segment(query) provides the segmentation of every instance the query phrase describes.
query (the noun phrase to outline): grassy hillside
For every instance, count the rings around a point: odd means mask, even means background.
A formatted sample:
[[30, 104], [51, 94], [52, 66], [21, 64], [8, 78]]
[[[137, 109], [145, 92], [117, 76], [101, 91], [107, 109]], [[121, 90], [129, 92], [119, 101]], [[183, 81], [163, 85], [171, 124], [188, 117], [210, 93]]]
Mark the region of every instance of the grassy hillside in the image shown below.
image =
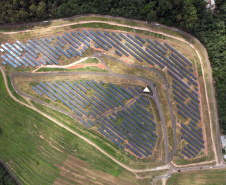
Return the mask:
[[6, 163], [21, 182], [23, 184], [53, 184], [56, 179], [60, 177], [60, 167], [62, 166], [69, 155], [85, 161], [88, 165], [90, 170], [104, 172], [112, 177], [114, 175], [120, 179], [126, 177], [125, 174], [130, 177], [129, 180], [135, 180], [133, 175], [123, 170], [123, 168], [118, 165], [81, 139], [58, 126], [52, 122], [33, 111], [15, 102], [8, 95], [3, 80], [2, 73], [0, 76], [0, 121], [1, 132], [0, 137], [0, 145], [1, 147], [0, 158]]

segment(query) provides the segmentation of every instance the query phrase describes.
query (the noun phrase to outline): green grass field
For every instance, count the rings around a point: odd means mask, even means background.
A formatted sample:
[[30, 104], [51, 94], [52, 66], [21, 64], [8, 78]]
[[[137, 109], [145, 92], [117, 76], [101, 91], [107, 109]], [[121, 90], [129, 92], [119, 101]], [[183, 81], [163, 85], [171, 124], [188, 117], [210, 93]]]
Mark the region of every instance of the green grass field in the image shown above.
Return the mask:
[[62, 72], [68, 72], [83, 71], [88, 71], [103, 72], [108, 72], [107, 70], [99, 68], [95, 66], [90, 67], [88, 66], [84, 68], [81, 68], [70, 69], [60, 68], [41, 68], [38, 70], [36, 71], [39, 72], [56, 72], [54, 71], [59, 72], [59, 71]]
[[0, 158], [8, 165], [18, 178], [22, 184], [52, 184], [59, 175], [59, 170], [55, 165], [62, 165], [68, 154], [72, 155], [85, 161], [91, 165], [91, 169], [103, 171], [118, 177], [123, 172], [123, 168], [119, 166], [107, 157], [81, 139], [58, 126], [52, 122], [33, 111], [15, 102], [9, 97], [5, 88], [2, 75], [0, 77], [0, 94], [1, 98], [0, 103], [0, 126], [2, 131], [0, 137], [1, 137], [0, 141], [1, 149]]
[[176, 173], [174, 174], [168, 179], [166, 184], [169, 185], [179, 185], [177, 184], [184, 185], [225, 185], [226, 183], [226, 170], [193, 170], [195, 171], [188, 172]]

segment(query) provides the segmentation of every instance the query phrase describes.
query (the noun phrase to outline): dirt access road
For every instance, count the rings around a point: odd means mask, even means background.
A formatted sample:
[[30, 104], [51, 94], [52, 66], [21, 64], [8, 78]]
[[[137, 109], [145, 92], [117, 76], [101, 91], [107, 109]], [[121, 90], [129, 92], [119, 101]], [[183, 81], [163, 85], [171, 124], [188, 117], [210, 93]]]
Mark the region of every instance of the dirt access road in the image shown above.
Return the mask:
[[[217, 134], [218, 140], [218, 152], [220, 156], [220, 160], [218, 160], [217, 151], [216, 146], [214, 140], [213, 128], [213, 124], [211, 120], [211, 113], [209, 105], [209, 100], [207, 92], [206, 81], [206, 80], [203, 74], [203, 78], [205, 90], [205, 95], [207, 99], [208, 113], [210, 122], [211, 132], [211, 138], [213, 145], [213, 149], [217, 165], [218, 163], [222, 164], [223, 162], [222, 157], [221, 146], [221, 142], [219, 132], [219, 125], [218, 116], [215, 98], [215, 94], [210, 66], [210, 64], [206, 50], [204, 47], [196, 38], [189, 34], [185, 32], [181, 31], [180, 33], [181, 33], [189, 37], [197, 42], [202, 48], [205, 55], [206, 62], [208, 67], [208, 74], [210, 78], [211, 90], [212, 98], [214, 106], [215, 118], [215, 122], [217, 130]], [[202, 69], [202, 73], [205, 74], [204, 72], [203, 65], [204, 62], [201, 57], [197, 49], [192, 44], [188, 42], [184, 39], [175, 37], [165, 33], [158, 31], [154, 31], [149, 28], [133, 26], [126, 25], [117, 23], [110, 21], [98, 21], [94, 20], [96, 21], [83, 21], [70, 23], [59, 25], [53, 26], [49, 26], [52, 28], [56, 28], [64, 26], [68, 26], [81, 24], [92, 23], [103, 23], [112, 25], [119, 26], [136, 29], [149, 31], [167, 36], [183, 42], [187, 44], [195, 50], [201, 63]], [[52, 22], [56, 22], [61, 21], [70, 20], [81, 17], [86, 17], [84, 16], [74, 16], [74, 17], [62, 19], [54, 20], [50, 21], [50, 23]], [[34, 31], [32, 30], [22, 30], [24, 31], [10, 32], [2, 32], [0, 33], [9, 34], [13, 34], [27, 32]], [[37, 23], [32, 23], [20, 24], [19, 26], [39, 25], [43, 24], [43, 22], [39, 22]], [[91, 14], [93, 15], [87, 15], [87, 17], [90, 16], [97, 16], [107, 18], [116, 18], [111, 16], [102, 16]], [[117, 18], [117, 19], [121, 20], [130, 21], [134, 21], [134, 20], [123, 18]], [[159, 27], [163, 27], [168, 29], [175, 30], [174, 28], [170, 28], [166, 26], [162, 25], [159, 25]], [[176, 150], [176, 147], [174, 147], [172, 152], [170, 156], [172, 159], [172, 157]], [[147, 22], [143, 21], [135, 20], [135, 22], [141, 23], [145, 24]], [[1, 27], [14, 27], [14, 24], [13, 26], [9, 25], [10, 26], [0, 26]], [[174, 138], [176, 134], [175, 129], [174, 128]]]

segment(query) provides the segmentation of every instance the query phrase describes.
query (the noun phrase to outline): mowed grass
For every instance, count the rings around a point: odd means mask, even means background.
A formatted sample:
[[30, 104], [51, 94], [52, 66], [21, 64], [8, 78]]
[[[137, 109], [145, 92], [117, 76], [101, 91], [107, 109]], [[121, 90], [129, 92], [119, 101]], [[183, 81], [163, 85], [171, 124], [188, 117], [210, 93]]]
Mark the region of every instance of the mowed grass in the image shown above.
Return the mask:
[[64, 72], [69, 72], [84, 71], [88, 71], [103, 72], [109, 72], [105, 69], [102, 69], [98, 67], [94, 66], [89, 67], [88, 65], [87, 67], [81, 68], [70, 69], [62, 68], [41, 68], [38, 70], [36, 71], [39, 72], [54, 72], [54, 71], [58, 72], [58, 71], [62, 72], [66, 71]]
[[174, 174], [168, 179], [166, 184], [169, 185], [178, 185], [176, 184], [185, 185], [225, 185], [226, 183], [226, 170], [217, 170], [213, 169], [215, 170], [196, 170], [189, 172], [176, 173]]
[[0, 126], [2, 131], [0, 137], [0, 144], [1, 148], [0, 157], [10, 168], [21, 182], [23, 184], [52, 184], [59, 175], [59, 169], [55, 166], [63, 164], [68, 154], [86, 161], [90, 166], [91, 169], [104, 171], [117, 176], [123, 172], [123, 168], [118, 165], [81, 139], [55, 124], [34, 111], [19, 104], [14, 101], [9, 97], [5, 88], [2, 75], [0, 75], [0, 94], [1, 98], [0, 103]]

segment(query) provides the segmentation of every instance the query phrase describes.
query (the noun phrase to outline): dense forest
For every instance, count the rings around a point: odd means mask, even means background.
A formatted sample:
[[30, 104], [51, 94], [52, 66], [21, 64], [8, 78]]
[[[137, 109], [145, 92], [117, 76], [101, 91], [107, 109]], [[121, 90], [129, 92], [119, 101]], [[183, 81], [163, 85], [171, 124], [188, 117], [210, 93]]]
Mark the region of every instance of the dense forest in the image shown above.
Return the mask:
[[16, 185], [15, 181], [13, 179], [1, 164], [0, 165], [0, 184], [3, 185]]
[[207, 49], [213, 70], [214, 81], [217, 92], [218, 105], [221, 126], [226, 134], [226, 33], [225, 27], [226, 13], [226, 0], [216, 0], [216, 8], [214, 12], [210, 10], [206, 10], [206, 2], [203, 0], [2, 0], [0, 3], [0, 24], [11, 23], [15, 23], [36, 21], [54, 18], [66, 17], [79, 14], [86, 14], [91, 13], [124, 17], [127, 18], [145, 20], [150, 22], [153, 21], [159, 22], [166, 25], [180, 28], [190, 33], [196, 37], [204, 44]]

